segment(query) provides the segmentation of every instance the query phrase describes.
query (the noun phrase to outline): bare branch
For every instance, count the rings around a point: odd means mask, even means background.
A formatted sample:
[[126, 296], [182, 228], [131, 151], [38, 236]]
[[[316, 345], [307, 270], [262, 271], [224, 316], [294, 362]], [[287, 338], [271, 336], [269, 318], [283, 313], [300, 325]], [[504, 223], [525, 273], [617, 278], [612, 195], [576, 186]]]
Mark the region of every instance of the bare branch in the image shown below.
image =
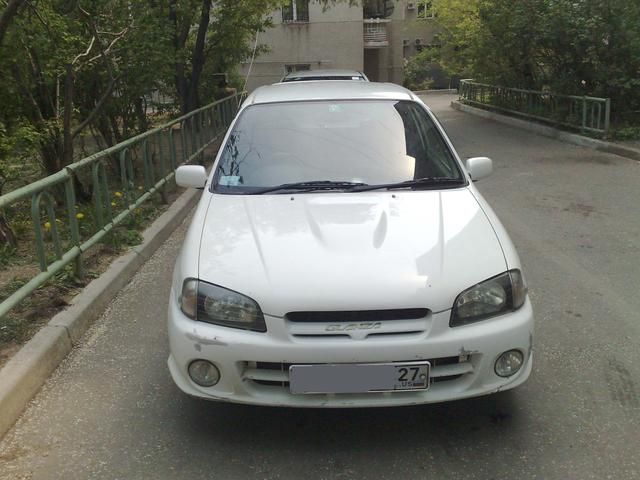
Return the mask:
[[71, 62], [71, 66], [76, 64], [78, 60], [89, 55], [91, 51], [96, 40], [96, 36], [94, 35], [91, 40], [89, 45], [85, 53], [81, 54], [80, 54], [74, 58], [75, 59]]
[[[88, 60], [87, 63], [91, 63], [103, 57], [103, 55], [109, 55], [112, 49], [119, 40], [125, 36], [129, 29], [127, 28], [120, 32], [116, 38], [114, 38], [107, 48], [98, 55], [95, 56]], [[113, 59], [112, 61], [113, 63], [117, 65]]]
[[94, 118], [99, 112], [106, 101], [110, 96], [119, 78], [119, 76], [111, 79], [111, 80], [107, 88], [88, 116], [86, 117], [84, 121], [73, 130], [71, 134], [71, 138], [75, 138], [88, 125], [92, 122]]
[[10, 69], [16, 85], [20, 92], [23, 98], [28, 99], [31, 106], [33, 117], [39, 126], [43, 128], [46, 124], [46, 121], [38, 104], [31, 91], [27, 86], [23, 79], [20, 71], [18, 67], [15, 63], [11, 63]]
[[48, 23], [40, 14], [37, 8], [36, 7], [31, 1], [27, 0], [27, 5], [33, 12], [46, 29], [48, 34], [51, 35], [51, 31]]
[[97, 31], [101, 35], [118, 36], [122, 36], [129, 27], [127, 29], [126, 27], [123, 31], [119, 32]]
[[[113, 60], [109, 60], [107, 51], [98, 32], [97, 27], [90, 13], [85, 10], [81, 7], [78, 7], [80, 12], [86, 19], [89, 27], [94, 37], [96, 38], [100, 52], [99, 58], [103, 58], [102, 59], [109, 74], [110, 79], [114, 80], [115, 76], [114, 72], [113, 63], [112, 65]], [[114, 45], [115, 41], [110, 46], [110, 47]]]

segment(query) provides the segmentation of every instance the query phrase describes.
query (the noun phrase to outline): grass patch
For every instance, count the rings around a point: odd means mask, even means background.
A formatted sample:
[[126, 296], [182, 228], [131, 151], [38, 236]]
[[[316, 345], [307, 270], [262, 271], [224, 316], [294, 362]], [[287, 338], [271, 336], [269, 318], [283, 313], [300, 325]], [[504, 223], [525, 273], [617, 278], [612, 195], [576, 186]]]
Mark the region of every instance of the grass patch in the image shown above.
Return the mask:
[[[143, 242], [142, 232], [183, 192], [169, 185], [166, 191], [155, 194], [131, 213], [126, 218], [98, 243], [82, 255], [83, 279], [77, 278], [70, 264], [19, 304], [0, 320], [0, 367], [4, 364], [19, 345], [29, 340], [35, 332], [61, 310], [93, 279], [105, 271], [113, 260], [129, 248]], [[3, 213], [17, 240], [15, 247], [0, 248], [0, 301], [7, 298], [28, 281], [40, 272], [36, 247], [36, 234], [31, 215], [31, 199], [19, 201], [6, 208]], [[54, 219], [49, 218], [45, 208], [41, 208], [40, 221], [44, 243], [44, 255], [48, 265], [55, 261], [54, 232], [59, 234], [61, 252], [67, 251], [72, 245], [68, 214], [64, 201], [56, 198]], [[131, 185], [128, 193], [120, 190], [120, 176], [117, 171], [109, 171], [108, 199], [103, 212], [103, 222], [108, 222], [110, 217], [106, 213], [110, 207], [112, 218], [127, 210], [128, 205], [144, 194], [142, 173], [138, 170], [134, 172], [135, 184]], [[81, 244], [100, 231], [100, 223], [95, 210], [95, 195], [90, 195], [82, 202], [79, 195], [73, 213], [78, 223]], [[204, 163], [210, 162], [217, 151], [219, 143], [209, 147], [204, 157]], [[79, 179], [86, 185], [91, 185], [91, 175]], [[182, 155], [178, 148], [178, 159]]]
[[629, 141], [640, 140], [640, 126], [624, 126], [622, 127], [617, 127], [611, 130], [611, 135], [612, 139], [620, 141]]
[[[68, 265], [6, 315], [0, 319], [0, 368], [17, 351], [19, 346], [27, 341], [57, 313], [66, 307], [74, 296], [81, 292], [82, 288], [106, 270], [113, 260], [133, 246], [140, 244], [143, 240], [142, 232], [169, 207], [158, 199], [154, 199], [144, 204], [100, 243], [83, 255], [84, 278], [79, 279], [75, 276], [72, 264]], [[40, 271], [34, 266], [35, 258], [30, 248], [24, 249], [5, 249], [0, 251], [0, 262], [2, 266], [2, 272], [0, 276], [0, 302], [7, 298], [25, 284]], [[176, 191], [169, 195], [169, 205], [182, 192]], [[87, 215], [82, 219], [89, 223], [92, 219]]]

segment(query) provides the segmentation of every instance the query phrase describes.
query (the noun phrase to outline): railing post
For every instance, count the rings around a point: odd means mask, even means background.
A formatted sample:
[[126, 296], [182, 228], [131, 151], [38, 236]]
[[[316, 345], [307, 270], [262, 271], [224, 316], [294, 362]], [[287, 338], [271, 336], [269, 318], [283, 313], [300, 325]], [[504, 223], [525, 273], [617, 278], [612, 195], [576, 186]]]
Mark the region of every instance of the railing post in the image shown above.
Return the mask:
[[229, 123], [230, 112], [229, 111], [229, 106], [228, 102], [224, 102], [223, 104], [224, 118], [224, 122], [225, 128], [228, 127]]
[[[92, 177], [94, 185], [94, 195], [95, 217], [98, 228], [103, 228], [107, 222], [105, 219], [105, 211], [109, 222], [112, 218], [111, 206], [108, 188], [108, 182], [104, 164], [100, 160], [92, 166]], [[75, 195], [73, 198], [73, 202], [75, 202]]]
[[144, 139], [142, 148], [143, 152], [143, 167], [144, 187], [145, 191], [148, 191], [154, 183], [154, 178], [153, 169], [151, 164], [152, 160], [149, 151], [149, 139]]
[[188, 138], [187, 132], [188, 120], [184, 119], [186, 120], [181, 121], [180, 124], [181, 146], [182, 154], [182, 158], [181, 163], [185, 163], [189, 157], [187, 145], [187, 136]]
[[[167, 124], [115, 145], [72, 164], [59, 172], [0, 196], [0, 213], [20, 201], [30, 201], [30, 214], [33, 225], [34, 260], [42, 271], [0, 302], [0, 316], [4, 315], [26, 298], [48, 280], [68, 266], [72, 266], [76, 278], [82, 278], [84, 273], [82, 254], [109, 237], [118, 246], [118, 235], [114, 235], [115, 229], [129, 218], [137, 208], [150, 199], [150, 195], [136, 195], [140, 184], [144, 182], [146, 189], [163, 194], [174, 169], [200, 148], [211, 143], [215, 137], [226, 130], [233, 119], [243, 95], [239, 95], [215, 102], [208, 108], [179, 117]], [[91, 204], [93, 214], [83, 221], [86, 211], [80, 212], [77, 207], [76, 176], [81, 169], [87, 169], [93, 186]], [[64, 205], [57, 204], [53, 194], [59, 191]], [[178, 143], [182, 142], [182, 158], [178, 151]], [[168, 130], [169, 140], [162, 137]], [[168, 141], [169, 153], [163, 148]], [[118, 187], [118, 176], [121, 183], [121, 194]], [[64, 215], [57, 220], [56, 214]]]
[[[158, 176], [160, 179], [164, 179], [168, 174], [166, 154], [162, 146], [163, 135], [161, 131], [154, 137], [156, 138], [157, 154], [159, 159], [159, 163], [160, 173]], [[169, 204], [168, 195], [169, 192], [168, 187], [168, 183], [166, 180], [160, 191], [161, 200], [163, 204]]]
[[132, 202], [133, 174], [133, 166], [129, 152], [129, 148], [125, 147], [120, 153], [121, 183], [122, 181], [123, 198], [128, 209]]
[[54, 252], [57, 260], [62, 259], [62, 252], [55, 214], [54, 201], [50, 193], [46, 191], [42, 191], [33, 195], [31, 199], [31, 213], [34, 230], [36, 246], [36, 251], [41, 271], [44, 272], [48, 269], [41, 224], [40, 213], [41, 201], [44, 199], [46, 203], [45, 206], [46, 211], [54, 247]]
[[176, 149], [174, 134], [175, 130], [173, 127], [170, 127], [169, 132], [169, 145], [171, 165], [172, 169], [174, 170], [177, 168]]
[[605, 108], [604, 129], [604, 135], [608, 135], [609, 130], [610, 126], [610, 120], [611, 104], [611, 100], [607, 97], [605, 104]]
[[585, 132], [587, 117], [587, 104], [586, 97], [583, 96], [582, 101], [582, 116], [581, 129], [581, 133]]
[[[72, 178], [69, 178], [65, 183], [65, 196], [68, 215], [69, 227], [71, 238], [73, 245], [79, 247], [81, 243], [79, 231], [78, 220], [76, 216], [75, 207], [76, 200], [74, 183]], [[83, 265], [81, 255], [78, 255], [74, 261], [74, 275], [79, 279], [83, 279], [84, 275]], [[97, 186], [93, 188], [100, 188]]]
[[209, 128], [208, 129], [208, 141], [212, 141], [216, 134], [215, 123], [213, 111], [213, 109], [209, 109], [207, 112], [208, 124]]
[[197, 114], [195, 114], [190, 117], [190, 126], [191, 132], [190, 130], [191, 136], [190, 140], [191, 142], [191, 147], [189, 156], [191, 156], [199, 149], [197, 138], [198, 133], [197, 132], [197, 124], [196, 120]]

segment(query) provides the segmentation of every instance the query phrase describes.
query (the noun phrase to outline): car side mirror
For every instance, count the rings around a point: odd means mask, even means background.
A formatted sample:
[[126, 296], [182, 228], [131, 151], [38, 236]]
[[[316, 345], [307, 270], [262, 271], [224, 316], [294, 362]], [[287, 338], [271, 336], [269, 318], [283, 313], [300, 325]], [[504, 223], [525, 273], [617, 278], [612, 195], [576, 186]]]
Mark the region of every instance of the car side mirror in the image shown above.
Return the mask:
[[492, 160], [487, 157], [474, 157], [466, 160], [466, 168], [471, 177], [472, 181], [477, 181], [488, 176], [492, 173], [493, 169], [492, 164]]
[[194, 165], [184, 165], [177, 168], [175, 175], [175, 180], [178, 186], [188, 188], [204, 189], [207, 179], [207, 174], [204, 166]]

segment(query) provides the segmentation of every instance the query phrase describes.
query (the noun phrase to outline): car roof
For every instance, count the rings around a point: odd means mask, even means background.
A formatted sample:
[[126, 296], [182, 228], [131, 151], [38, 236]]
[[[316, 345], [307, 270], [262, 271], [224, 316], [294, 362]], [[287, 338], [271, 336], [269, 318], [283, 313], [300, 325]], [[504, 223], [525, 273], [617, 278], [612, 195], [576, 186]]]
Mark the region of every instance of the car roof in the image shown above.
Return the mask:
[[319, 70], [310, 70], [291, 72], [285, 75], [283, 78], [291, 78], [291, 77], [303, 79], [307, 77], [357, 77], [366, 78], [362, 72], [356, 70], [340, 69], [321, 69]]
[[410, 91], [398, 85], [390, 83], [362, 82], [356, 82], [349, 80], [319, 80], [317, 81], [293, 82], [281, 83], [260, 87], [249, 95], [244, 105], [245, 107], [249, 105], [285, 102], [331, 100], [351, 100], [374, 99], [405, 100], [417, 100], [416, 96]]

